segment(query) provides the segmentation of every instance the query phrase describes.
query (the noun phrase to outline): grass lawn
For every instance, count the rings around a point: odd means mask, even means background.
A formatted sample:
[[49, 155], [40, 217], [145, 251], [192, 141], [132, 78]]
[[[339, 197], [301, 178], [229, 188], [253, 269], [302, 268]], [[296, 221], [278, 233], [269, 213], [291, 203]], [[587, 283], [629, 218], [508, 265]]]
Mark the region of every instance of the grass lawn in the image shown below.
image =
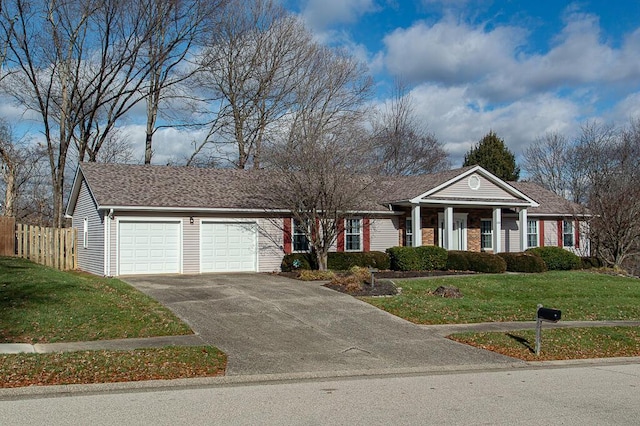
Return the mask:
[[0, 257], [0, 343], [44, 343], [174, 335], [192, 334], [190, 328], [157, 302], [117, 279], [110, 279], [77, 272], [63, 272], [49, 268], [18, 258]]
[[224, 374], [226, 363], [226, 356], [216, 348], [209, 346], [198, 346], [196, 347], [173, 347], [140, 349], [129, 351], [84, 351], [42, 354], [18, 354], [0, 355], [0, 386], [5, 388], [38, 385], [80, 384], [165, 379], [217, 376]]
[[[390, 313], [418, 324], [443, 324], [534, 320], [537, 304], [562, 310], [562, 320], [640, 320], [640, 280], [582, 271], [553, 271], [539, 274], [515, 274], [481, 275], [419, 280], [404, 280], [397, 283], [402, 289], [402, 295], [382, 298], [361, 298], [367, 302]], [[434, 296], [428, 293], [439, 286], [454, 286], [460, 289], [464, 297], [460, 299], [451, 299]]]
[[498, 332], [484, 333], [462, 333], [448, 336], [453, 340], [520, 359], [533, 361], [617, 357], [640, 356], [640, 327], [601, 327], [558, 329], [545, 329], [543, 324], [540, 356], [535, 356], [535, 330], [522, 330], [505, 333]]
[[[43, 343], [192, 334], [192, 330], [165, 307], [121, 281], [74, 272], [63, 272], [32, 263], [23, 259], [0, 257], [0, 343]], [[0, 387], [7, 387], [167, 379], [223, 375], [226, 367], [226, 356], [216, 348], [209, 346], [194, 347], [172, 347], [139, 349], [131, 351], [85, 351], [39, 354], [0, 354]]]

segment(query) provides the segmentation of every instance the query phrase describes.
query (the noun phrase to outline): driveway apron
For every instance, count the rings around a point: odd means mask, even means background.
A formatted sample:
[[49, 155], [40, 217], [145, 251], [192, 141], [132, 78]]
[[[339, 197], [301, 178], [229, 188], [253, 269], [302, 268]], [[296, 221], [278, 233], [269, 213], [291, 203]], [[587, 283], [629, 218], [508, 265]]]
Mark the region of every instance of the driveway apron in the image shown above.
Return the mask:
[[303, 282], [269, 274], [204, 274], [196, 275], [133, 276], [124, 278], [126, 282], [161, 302], [192, 327], [206, 343], [216, 346], [228, 355], [228, 375], [334, 372], [356, 370], [370, 370], [479, 365], [486, 366], [519, 362], [514, 359], [454, 342], [349, 296], [326, 288], [312, 282]]

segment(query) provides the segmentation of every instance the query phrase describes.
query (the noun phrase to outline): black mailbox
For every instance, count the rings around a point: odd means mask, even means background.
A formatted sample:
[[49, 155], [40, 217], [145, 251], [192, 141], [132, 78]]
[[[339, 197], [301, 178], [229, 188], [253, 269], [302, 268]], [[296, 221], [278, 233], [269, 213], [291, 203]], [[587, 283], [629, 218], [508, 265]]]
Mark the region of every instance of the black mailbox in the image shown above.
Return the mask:
[[560, 320], [561, 318], [561, 311], [556, 309], [546, 308], [542, 307], [537, 309], [537, 318], [547, 321], [556, 322]]

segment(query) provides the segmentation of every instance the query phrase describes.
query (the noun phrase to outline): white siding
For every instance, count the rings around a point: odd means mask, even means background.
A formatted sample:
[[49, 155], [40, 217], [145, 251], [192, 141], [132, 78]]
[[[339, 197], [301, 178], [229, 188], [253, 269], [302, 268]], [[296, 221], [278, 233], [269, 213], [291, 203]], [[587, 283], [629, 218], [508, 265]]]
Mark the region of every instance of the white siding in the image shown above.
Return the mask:
[[183, 217], [183, 273], [188, 274], [196, 274], [200, 272], [200, 228], [201, 222], [200, 218], [194, 217], [194, 224], [190, 223], [191, 216]]
[[557, 220], [544, 220], [544, 246], [558, 246], [558, 235]]
[[284, 256], [283, 225], [283, 219], [266, 219], [262, 218], [258, 220], [258, 268], [259, 272], [267, 272], [280, 271], [282, 260]]
[[[76, 243], [78, 260], [78, 266], [81, 270], [98, 275], [104, 275], [104, 235], [102, 215], [97, 209], [97, 207], [87, 188], [86, 184], [83, 179], [77, 201], [72, 216], [72, 225], [77, 231], [77, 239]], [[86, 248], [83, 245], [83, 228], [84, 218], [88, 218], [88, 244]]]
[[370, 224], [370, 251], [384, 251], [388, 248], [396, 246], [399, 246], [399, 222], [398, 217], [393, 217], [389, 218], [372, 218]]
[[519, 252], [521, 247], [520, 244], [520, 233], [518, 221], [518, 218], [508, 217], [503, 216], [502, 221], [501, 237], [502, 241], [502, 252]]
[[[430, 197], [459, 198], [476, 198], [497, 199], [514, 200], [518, 199], [492, 182], [477, 174], [473, 174], [453, 183], [434, 194], [430, 195]], [[475, 190], [471, 189], [468, 182], [471, 177], [477, 177], [480, 182], [479, 188]]]

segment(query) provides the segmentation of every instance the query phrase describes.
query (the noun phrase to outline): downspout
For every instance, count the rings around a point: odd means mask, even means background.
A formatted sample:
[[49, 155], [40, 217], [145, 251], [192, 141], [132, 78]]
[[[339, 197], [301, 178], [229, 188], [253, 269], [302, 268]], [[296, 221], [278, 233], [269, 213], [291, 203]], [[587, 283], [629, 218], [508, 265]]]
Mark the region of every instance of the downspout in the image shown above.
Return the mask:
[[106, 219], [107, 219], [107, 223], [105, 229], [106, 234], [105, 239], [106, 260], [105, 265], [105, 276], [111, 276], [111, 222], [113, 217], [114, 211], [113, 209], [110, 209]]

